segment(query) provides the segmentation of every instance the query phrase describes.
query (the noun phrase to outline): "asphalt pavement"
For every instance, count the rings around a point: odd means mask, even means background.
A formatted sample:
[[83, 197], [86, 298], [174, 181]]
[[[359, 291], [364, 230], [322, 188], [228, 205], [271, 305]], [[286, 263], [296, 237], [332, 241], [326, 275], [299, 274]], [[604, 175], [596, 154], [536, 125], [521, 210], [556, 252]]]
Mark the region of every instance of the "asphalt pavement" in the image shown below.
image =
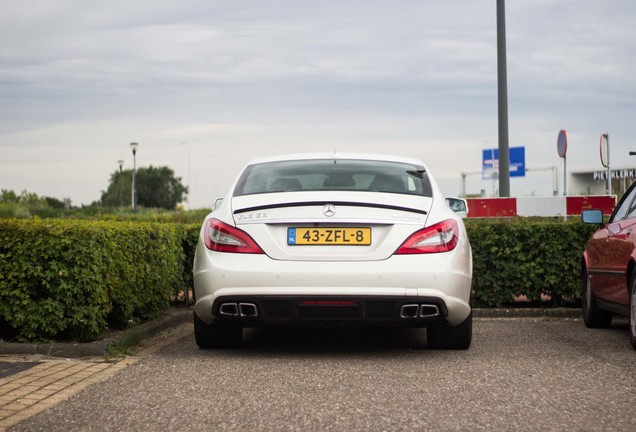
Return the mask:
[[[105, 362], [103, 358], [63, 359], [48, 356], [35, 359], [42, 363], [0, 379], [0, 404], [13, 391], [39, 389], [58, 399], [38, 411], [45, 398], [33, 403], [27, 391], [19, 401], [29, 407], [11, 411], [13, 422], [0, 423], [13, 431], [62, 430], [294, 430], [579, 430], [636, 431], [633, 403], [636, 396], [636, 353], [628, 342], [625, 321], [618, 320], [609, 330], [588, 330], [578, 317], [540, 315], [521, 317], [476, 317], [473, 344], [468, 351], [428, 351], [423, 333], [418, 330], [311, 329], [285, 330], [263, 329], [246, 331], [243, 348], [236, 350], [199, 350], [194, 343], [191, 324], [187, 322], [150, 338], [136, 354], [115, 362]], [[56, 382], [45, 383], [48, 371], [58, 373]], [[26, 414], [18, 421], [14, 420], [19, 412]]]
[[[78, 358], [105, 355], [109, 346], [113, 346], [118, 344], [134, 335], [140, 339], [147, 339], [167, 329], [171, 329], [184, 322], [191, 322], [193, 309], [184, 307], [170, 307], [163, 311], [162, 315], [159, 319], [144, 323], [128, 329], [109, 332], [97, 341], [85, 343], [75, 342], [23, 343], [0, 341], [0, 355], [21, 355], [38, 354], [48, 356], [71, 358]], [[516, 318], [523, 317], [543, 317], [578, 318], [581, 314], [580, 309], [568, 308], [473, 308], [473, 316], [477, 318], [482, 317]]]

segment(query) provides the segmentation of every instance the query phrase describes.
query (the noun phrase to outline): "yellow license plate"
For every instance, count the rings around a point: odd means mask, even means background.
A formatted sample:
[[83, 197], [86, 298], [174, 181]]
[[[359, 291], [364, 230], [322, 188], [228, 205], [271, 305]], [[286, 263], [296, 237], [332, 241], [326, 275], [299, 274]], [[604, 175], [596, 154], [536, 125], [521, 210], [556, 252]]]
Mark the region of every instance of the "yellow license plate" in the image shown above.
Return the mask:
[[361, 245], [371, 245], [371, 228], [367, 227], [360, 228], [346, 227], [342, 228], [322, 227], [312, 227], [308, 228], [290, 227], [288, 230], [288, 245], [350, 245], [354, 246]]

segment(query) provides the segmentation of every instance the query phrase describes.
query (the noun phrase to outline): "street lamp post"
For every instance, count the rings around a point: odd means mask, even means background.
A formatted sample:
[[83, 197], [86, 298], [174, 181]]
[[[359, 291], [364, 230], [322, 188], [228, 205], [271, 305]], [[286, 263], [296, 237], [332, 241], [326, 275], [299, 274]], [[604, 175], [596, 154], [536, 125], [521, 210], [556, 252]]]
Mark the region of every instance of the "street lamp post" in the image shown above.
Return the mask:
[[499, 168], [498, 172], [499, 178], [499, 197], [510, 197], [510, 173], [509, 150], [508, 111], [507, 72], [505, 10], [505, 0], [496, 0], [496, 7], [497, 33], [497, 71], [498, 93], [498, 132]]
[[135, 211], [136, 209], [136, 154], [137, 148], [139, 144], [135, 142], [134, 142], [130, 144], [130, 145], [133, 155], [133, 165], [132, 188], [132, 210]]
[[119, 174], [120, 174], [118, 183], [119, 195], [119, 205], [120, 209], [123, 205], [122, 200], [122, 190], [123, 168], [124, 160], [118, 160], [119, 170]]

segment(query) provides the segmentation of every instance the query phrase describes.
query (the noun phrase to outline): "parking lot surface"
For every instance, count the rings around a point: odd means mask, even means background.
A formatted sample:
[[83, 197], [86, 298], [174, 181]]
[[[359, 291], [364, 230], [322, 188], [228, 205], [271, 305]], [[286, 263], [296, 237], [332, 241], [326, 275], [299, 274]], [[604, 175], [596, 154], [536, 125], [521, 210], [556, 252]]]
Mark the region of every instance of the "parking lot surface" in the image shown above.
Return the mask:
[[[422, 330], [387, 330], [327, 328], [288, 330], [263, 329], [246, 331], [242, 350], [198, 350], [189, 324], [176, 328], [166, 337], [118, 363], [105, 363], [100, 359], [66, 360], [68, 370], [76, 366], [80, 374], [101, 365], [100, 377], [40, 410], [6, 427], [13, 431], [86, 430], [274, 430], [295, 431], [352, 430], [356, 431], [429, 430], [580, 430], [636, 431], [633, 403], [636, 398], [636, 353], [628, 342], [625, 322], [619, 322], [607, 330], [587, 330], [580, 320], [563, 318], [480, 318], [475, 320], [473, 346], [467, 351], [428, 351]], [[5, 388], [9, 380], [21, 379], [46, 364], [62, 360], [37, 359], [43, 363], [1, 379], [0, 390]], [[34, 412], [41, 402], [29, 403]]]

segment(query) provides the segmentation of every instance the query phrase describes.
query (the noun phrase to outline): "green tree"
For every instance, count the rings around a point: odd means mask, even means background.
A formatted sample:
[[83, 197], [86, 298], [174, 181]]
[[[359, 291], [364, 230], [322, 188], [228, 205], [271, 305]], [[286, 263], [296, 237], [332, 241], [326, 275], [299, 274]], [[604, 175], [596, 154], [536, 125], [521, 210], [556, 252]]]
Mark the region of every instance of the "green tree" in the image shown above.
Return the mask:
[[34, 193], [26, 190], [22, 191], [20, 195], [18, 195], [12, 190], [8, 190], [2, 189], [0, 192], [0, 203], [22, 205], [31, 208], [53, 208], [53, 203], [62, 201], [49, 197], [41, 197]]
[[10, 190], [2, 189], [0, 192], [0, 202], [5, 203], [13, 203], [11, 204], [17, 203], [18, 199], [18, 197], [14, 191]]
[[53, 209], [70, 209], [72, 206], [71, 200], [69, 198], [65, 198], [62, 200], [59, 199], [54, 197], [44, 196], [43, 198], [46, 202], [48, 206], [49, 207]]
[[[178, 204], [187, 198], [188, 188], [181, 183], [182, 179], [175, 176], [174, 171], [168, 167], [151, 167], [137, 169], [135, 181], [136, 185], [136, 202], [138, 206], [149, 208], [161, 208], [172, 210], [176, 208]], [[108, 207], [131, 206], [132, 170], [114, 171], [111, 175], [109, 186], [107, 190], [102, 192], [101, 204]]]

